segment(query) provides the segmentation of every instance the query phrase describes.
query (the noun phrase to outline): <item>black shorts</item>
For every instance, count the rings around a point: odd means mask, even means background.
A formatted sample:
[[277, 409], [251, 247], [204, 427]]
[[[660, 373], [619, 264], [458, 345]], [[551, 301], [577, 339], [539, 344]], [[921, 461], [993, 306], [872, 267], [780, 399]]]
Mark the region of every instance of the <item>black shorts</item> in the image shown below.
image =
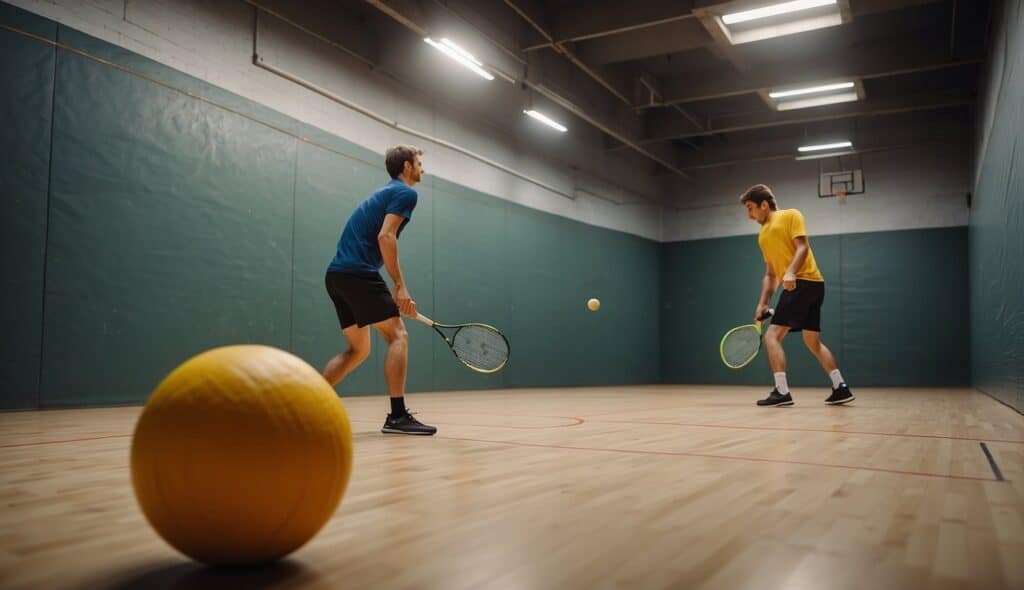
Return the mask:
[[798, 332], [805, 329], [811, 331], [820, 332], [820, 312], [824, 300], [825, 290], [824, 282], [797, 279], [796, 288], [792, 291], [782, 290], [771, 324], [776, 325], [788, 326], [791, 331]]
[[326, 272], [325, 283], [329, 295], [334, 304], [341, 328], [344, 329], [354, 324], [363, 327], [399, 316], [399, 310], [386, 284], [380, 274], [375, 272], [364, 273]]

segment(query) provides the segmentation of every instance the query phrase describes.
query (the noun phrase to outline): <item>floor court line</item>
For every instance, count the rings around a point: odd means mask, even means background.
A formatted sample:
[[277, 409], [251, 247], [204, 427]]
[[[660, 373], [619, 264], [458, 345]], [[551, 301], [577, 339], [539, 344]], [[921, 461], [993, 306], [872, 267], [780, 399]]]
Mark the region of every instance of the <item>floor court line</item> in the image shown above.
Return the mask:
[[[969, 442], [1024, 444], [1024, 440], [965, 437], [950, 435], [899, 433], [806, 428], [795, 427], [749, 426], [661, 421], [617, 420], [594, 420], [581, 417], [516, 414], [517, 417], [556, 418], [571, 420], [572, 423], [541, 426], [517, 426], [490, 424], [458, 424], [438, 422], [439, 425], [497, 428], [517, 430], [539, 430], [576, 427], [585, 423], [598, 424], [628, 424], [678, 426], [715, 429], [783, 432], [813, 432], [898, 438], [920, 438], [940, 440], [955, 440]], [[69, 439], [62, 439], [0, 445], [0, 449], [39, 446], [130, 437], [131, 433]], [[377, 423], [379, 420], [349, 418], [353, 422]], [[475, 412], [450, 412], [464, 414], [472, 414]]]
[[691, 427], [764, 431], [795, 432], [810, 432], [895, 437], [924, 438], [947, 440], [958, 440], [970, 442], [994, 442], [1014, 444], [1024, 444], [1024, 440], [965, 437], [950, 435], [928, 434], [897, 433], [870, 431], [861, 431], [792, 427], [752, 426], [713, 424], [694, 423], [663, 421], [615, 420], [588, 420], [589, 423], [605, 423], [651, 425], [669, 425]]
[[531, 443], [512, 441], [504, 441], [437, 435], [436, 438], [456, 441], [484, 443], [524, 447], [628, 454], [704, 458], [739, 461], [785, 464], [865, 471], [936, 478], [988, 482], [1000, 482], [1000, 480], [991, 478], [922, 472], [871, 467], [788, 460], [699, 453], [682, 451], [665, 451], [587, 447], [538, 443]]

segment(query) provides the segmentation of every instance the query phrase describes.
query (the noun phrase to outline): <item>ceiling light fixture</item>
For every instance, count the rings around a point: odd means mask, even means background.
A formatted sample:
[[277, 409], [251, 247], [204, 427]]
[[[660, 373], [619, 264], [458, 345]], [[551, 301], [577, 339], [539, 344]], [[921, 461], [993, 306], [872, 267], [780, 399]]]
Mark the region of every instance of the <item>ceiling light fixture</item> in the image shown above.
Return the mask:
[[852, 80], [846, 82], [836, 83], [796, 89], [770, 92], [769, 95], [772, 98], [781, 98], [826, 92], [850, 88], [854, 88], [855, 84]]
[[848, 141], [841, 141], [832, 143], [803, 146], [798, 147], [798, 151], [802, 153], [845, 148], [852, 148], [852, 142]]
[[435, 41], [431, 38], [427, 37], [424, 41], [461, 65], [471, 70], [482, 78], [489, 80], [493, 80], [494, 76], [485, 70], [482, 63], [476, 57], [453, 42], [446, 38], [442, 38], [440, 42]]
[[800, 33], [840, 25], [850, 20], [848, 6], [849, 0], [799, 0], [769, 5], [750, 10], [721, 15], [708, 8], [706, 13], [714, 16], [714, 22], [726, 40], [733, 45], [737, 45]]
[[730, 25], [774, 16], [824, 6], [836, 4], [838, 0], [796, 0], [782, 3], [730, 14], [722, 16], [722, 20], [725, 24]]
[[527, 115], [561, 132], [567, 132], [567, 127], [551, 119], [538, 111], [530, 109], [522, 111]]
[[798, 100], [784, 101], [777, 103], [776, 109], [781, 111], [835, 104], [857, 101], [859, 98], [856, 92], [849, 92], [840, 94], [802, 99]]

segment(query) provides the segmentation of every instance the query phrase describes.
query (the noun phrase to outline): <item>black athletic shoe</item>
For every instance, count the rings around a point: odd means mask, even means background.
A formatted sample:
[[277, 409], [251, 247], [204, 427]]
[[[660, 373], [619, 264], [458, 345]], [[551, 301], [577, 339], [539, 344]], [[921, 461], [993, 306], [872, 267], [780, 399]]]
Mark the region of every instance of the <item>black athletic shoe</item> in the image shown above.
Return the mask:
[[423, 424], [414, 418], [412, 413], [406, 411], [406, 413], [401, 415], [388, 414], [384, 425], [380, 431], [383, 433], [407, 434], [412, 435], [432, 435], [436, 433], [437, 429], [433, 426]]
[[840, 383], [839, 387], [832, 390], [832, 394], [824, 402], [829, 405], [841, 405], [852, 401], [856, 398], [851, 392], [845, 383]]
[[794, 403], [790, 393], [782, 396], [777, 389], [773, 389], [767, 398], [757, 401], [757, 406], [792, 406]]

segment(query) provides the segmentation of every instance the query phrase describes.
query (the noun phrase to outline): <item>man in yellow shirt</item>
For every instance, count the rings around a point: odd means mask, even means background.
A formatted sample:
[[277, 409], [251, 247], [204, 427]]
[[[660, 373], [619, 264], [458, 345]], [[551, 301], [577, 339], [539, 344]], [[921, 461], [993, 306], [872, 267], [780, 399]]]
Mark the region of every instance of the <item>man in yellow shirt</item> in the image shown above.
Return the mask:
[[843, 380], [832, 353], [820, 340], [820, 313], [825, 293], [825, 283], [810, 247], [803, 215], [796, 209], [778, 210], [774, 195], [768, 186], [761, 184], [749, 188], [739, 200], [747, 208], [748, 217], [762, 225], [757, 239], [767, 266], [755, 315], [755, 324], [768, 307], [780, 279], [783, 289], [764, 340], [769, 362], [774, 375], [775, 387], [768, 397], [756, 403], [760, 406], [790, 406], [794, 404], [786, 378], [786, 361], [781, 342], [789, 331], [803, 332], [803, 341], [832, 380], [832, 394], [825, 400], [825, 404], [836, 405], [852, 402], [855, 398]]

